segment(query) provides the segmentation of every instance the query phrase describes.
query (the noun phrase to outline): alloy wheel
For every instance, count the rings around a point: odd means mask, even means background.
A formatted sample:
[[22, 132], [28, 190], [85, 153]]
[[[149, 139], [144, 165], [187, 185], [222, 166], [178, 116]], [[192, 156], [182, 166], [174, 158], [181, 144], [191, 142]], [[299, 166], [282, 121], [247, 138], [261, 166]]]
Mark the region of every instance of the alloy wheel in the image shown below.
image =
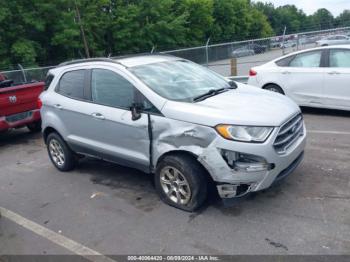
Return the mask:
[[167, 166], [161, 170], [160, 175], [160, 183], [164, 192], [168, 197], [169, 199], [175, 203], [185, 205], [183, 204], [187, 204], [190, 201], [191, 197], [191, 190], [188, 182], [184, 175], [177, 169], [173, 167]]
[[56, 165], [57, 164], [59, 166], [63, 166], [65, 162], [65, 156], [62, 148], [59, 142], [55, 139], [51, 139], [49, 143], [49, 151], [52, 158]]

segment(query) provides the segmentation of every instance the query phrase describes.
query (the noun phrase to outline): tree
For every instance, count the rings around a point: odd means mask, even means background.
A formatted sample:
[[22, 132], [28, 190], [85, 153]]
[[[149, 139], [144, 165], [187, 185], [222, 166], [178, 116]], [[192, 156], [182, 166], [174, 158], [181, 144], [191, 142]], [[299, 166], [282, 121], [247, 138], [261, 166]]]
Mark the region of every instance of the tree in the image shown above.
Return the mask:
[[332, 14], [326, 9], [324, 8], [320, 8], [322, 9], [318, 9], [311, 17], [313, 23], [315, 27], [315, 30], [320, 30], [332, 28], [334, 25], [334, 18]]
[[214, 9], [214, 5], [213, 0], [177, 0], [178, 9], [177, 11], [178, 15], [185, 14], [186, 21], [185, 23], [186, 37], [186, 45], [203, 45], [211, 35], [211, 30], [214, 22], [213, 13]]
[[93, 57], [133, 53], [148, 52], [155, 46], [157, 51], [202, 45], [211, 37], [211, 43], [225, 42], [270, 36], [274, 34], [282, 34], [284, 27], [287, 26], [287, 33], [330, 28], [334, 26], [350, 26], [350, 11], [346, 10], [335, 19], [327, 9], [320, 9], [309, 17], [301, 10], [292, 5], [288, 5], [276, 8], [273, 4], [244, 0], [67, 0], [14, 0], [8, 1], [2, 0], [0, 7], [0, 69], [13, 69], [19, 63], [25, 67], [41, 65], [53, 65], [66, 60], [85, 57], [89, 55]]
[[214, 14], [213, 14], [215, 21], [212, 32], [214, 42], [225, 41], [230, 41], [246, 39], [249, 35], [249, 22], [251, 19], [249, 15], [250, 7], [248, 1], [244, 0], [227, 0], [223, 1], [219, 0], [215, 0], [214, 3]]
[[350, 26], [350, 10], [344, 10], [335, 20], [335, 25], [338, 27], [346, 27]]

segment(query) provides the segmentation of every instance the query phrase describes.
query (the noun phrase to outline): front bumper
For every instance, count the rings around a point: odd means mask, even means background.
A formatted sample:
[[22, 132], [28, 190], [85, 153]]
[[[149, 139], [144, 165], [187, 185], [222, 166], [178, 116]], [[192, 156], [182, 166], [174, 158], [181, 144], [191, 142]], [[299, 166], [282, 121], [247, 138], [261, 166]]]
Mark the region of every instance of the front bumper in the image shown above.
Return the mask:
[[28, 116], [23, 119], [22, 119], [15, 121], [8, 121], [4, 115], [4, 117], [0, 117], [0, 131], [5, 131], [12, 128], [18, 128], [26, 125], [40, 120], [41, 118], [39, 109], [35, 109], [27, 112], [22, 112], [25, 113], [30, 113]]
[[[269, 187], [275, 182], [284, 178], [294, 171], [301, 162], [303, 158], [306, 141], [306, 132], [305, 125], [303, 125], [303, 133], [288, 149], [284, 154], [278, 154], [273, 146], [273, 144], [278, 134], [278, 128], [276, 128], [267, 140], [263, 143], [247, 143], [230, 141], [219, 137], [208, 147], [198, 159], [207, 170], [217, 184], [218, 193], [223, 198], [237, 197], [250, 192], [260, 191]], [[229, 165], [222, 155], [222, 150], [246, 154], [253, 155], [265, 160], [270, 168], [265, 170], [255, 171], [236, 170]]]

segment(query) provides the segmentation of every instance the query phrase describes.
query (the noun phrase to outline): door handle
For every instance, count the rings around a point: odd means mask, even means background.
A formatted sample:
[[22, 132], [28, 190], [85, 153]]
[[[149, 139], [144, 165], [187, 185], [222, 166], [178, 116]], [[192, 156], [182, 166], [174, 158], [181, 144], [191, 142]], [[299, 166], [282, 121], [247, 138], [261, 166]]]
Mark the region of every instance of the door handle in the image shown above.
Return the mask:
[[106, 118], [100, 113], [92, 113], [91, 116], [95, 118], [100, 120], [104, 120]]
[[330, 71], [332, 72], [328, 72], [328, 74], [332, 75], [341, 74], [339, 72], [335, 71]]
[[54, 104], [54, 107], [61, 110], [63, 109], [62, 105], [58, 104]]
[[282, 71], [282, 74], [290, 74], [290, 72], [288, 71]]

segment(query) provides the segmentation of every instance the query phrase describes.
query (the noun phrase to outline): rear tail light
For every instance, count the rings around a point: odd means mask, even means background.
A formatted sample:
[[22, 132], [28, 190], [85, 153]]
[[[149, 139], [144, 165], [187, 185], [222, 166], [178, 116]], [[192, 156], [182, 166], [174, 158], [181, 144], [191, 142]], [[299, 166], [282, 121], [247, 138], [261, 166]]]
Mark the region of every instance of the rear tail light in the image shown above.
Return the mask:
[[257, 74], [257, 72], [255, 70], [251, 69], [249, 71], [249, 76], [256, 76]]
[[38, 98], [37, 103], [37, 108], [40, 109], [41, 109], [42, 106], [42, 102], [40, 98]]

